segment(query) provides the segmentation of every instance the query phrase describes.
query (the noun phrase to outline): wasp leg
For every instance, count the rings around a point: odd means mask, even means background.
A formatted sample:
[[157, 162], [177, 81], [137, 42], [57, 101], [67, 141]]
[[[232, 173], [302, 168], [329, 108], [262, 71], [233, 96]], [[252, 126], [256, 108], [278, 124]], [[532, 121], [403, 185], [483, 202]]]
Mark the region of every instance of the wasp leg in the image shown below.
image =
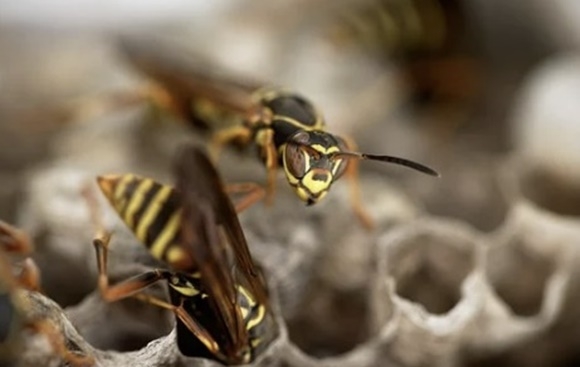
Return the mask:
[[245, 126], [241, 125], [227, 128], [220, 130], [214, 133], [209, 144], [209, 154], [212, 161], [217, 162], [223, 146], [228, 144], [234, 141], [239, 142], [240, 145], [248, 145], [252, 137], [252, 130]]
[[22, 231], [11, 225], [5, 222], [0, 221], [0, 245], [6, 252], [23, 254], [27, 254], [31, 252], [32, 246], [28, 235]]
[[31, 322], [26, 326], [29, 328], [40, 334], [44, 334], [50, 343], [54, 351], [60, 355], [66, 362], [72, 366], [79, 367], [87, 367], [95, 365], [95, 359], [91, 356], [81, 355], [72, 351], [67, 348], [64, 336], [53, 323], [45, 319], [37, 320]]
[[104, 228], [100, 211], [100, 207], [97, 201], [93, 191], [89, 185], [83, 188], [82, 193], [86, 200], [89, 207], [91, 221], [96, 228], [96, 236], [93, 240], [93, 244], [96, 252], [98, 272], [98, 286], [102, 296], [106, 301], [110, 302], [129, 297], [153, 284], [158, 281], [168, 279], [172, 274], [167, 270], [157, 269], [137, 275], [118, 284], [111, 286], [109, 284], [107, 268], [108, 256], [108, 248], [111, 236]]
[[264, 160], [267, 171], [267, 175], [266, 204], [270, 205], [272, 204], [276, 186], [276, 177], [278, 166], [278, 156], [275, 144], [274, 143], [274, 129], [263, 129], [257, 137], [257, 142], [262, 150], [262, 156]]
[[111, 302], [134, 296], [139, 292], [153, 284], [161, 280], [166, 280], [170, 278], [172, 273], [169, 271], [161, 269], [155, 269], [135, 276], [112, 286], [109, 283], [107, 267], [108, 242], [110, 239], [110, 235], [102, 238], [95, 238], [93, 242], [96, 250], [98, 270], [98, 285], [101, 295], [106, 301]]
[[39, 292], [41, 291], [40, 282], [40, 272], [35, 262], [30, 258], [26, 258], [22, 263], [22, 270], [20, 274], [17, 279], [18, 285], [26, 289], [33, 291]]
[[265, 189], [260, 185], [256, 183], [252, 182], [247, 182], [243, 183], [239, 183], [231, 184], [226, 185], [225, 191], [229, 194], [245, 193], [242, 199], [238, 200], [235, 205], [236, 212], [239, 213], [243, 211], [257, 202], [264, 198], [266, 193]]
[[[374, 222], [367, 210], [363, 206], [360, 194], [358, 160], [356, 159], [352, 159], [347, 162], [347, 166], [345, 176], [349, 181], [350, 187], [350, 195], [351, 205], [355, 214], [365, 228], [371, 230], [374, 226]], [[345, 136], [341, 136], [345, 142], [349, 151], [357, 151], [357, 146], [353, 139]]]
[[177, 306], [150, 295], [140, 294], [134, 297], [143, 301], [172, 311], [184, 324], [206, 347], [213, 355], [221, 355], [220, 349], [218, 344], [208, 331], [186, 312], [183, 306], [183, 299], [181, 305]]

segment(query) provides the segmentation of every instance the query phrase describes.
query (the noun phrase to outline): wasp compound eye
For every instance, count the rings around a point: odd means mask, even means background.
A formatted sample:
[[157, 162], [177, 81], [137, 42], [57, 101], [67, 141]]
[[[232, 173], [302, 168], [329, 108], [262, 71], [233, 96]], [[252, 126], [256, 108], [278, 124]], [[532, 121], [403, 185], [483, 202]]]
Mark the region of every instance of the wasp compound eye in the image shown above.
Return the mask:
[[307, 170], [307, 157], [305, 152], [300, 145], [291, 144], [287, 144], [285, 150], [284, 163], [289, 173], [296, 178], [300, 178], [304, 176]]

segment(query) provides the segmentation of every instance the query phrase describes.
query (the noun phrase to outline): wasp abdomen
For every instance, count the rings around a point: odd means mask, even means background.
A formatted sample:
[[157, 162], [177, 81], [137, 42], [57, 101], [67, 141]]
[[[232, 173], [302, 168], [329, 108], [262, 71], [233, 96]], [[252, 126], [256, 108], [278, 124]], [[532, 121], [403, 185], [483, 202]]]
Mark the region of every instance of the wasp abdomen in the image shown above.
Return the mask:
[[183, 268], [183, 263], [192, 264], [192, 260], [182, 248], [180, 239], [181, 211], [179, 195], [173, 187], [159, 183], [150, 179], [131, 174], [111, 175], [100, 177], [98, 181], [103, 192], [122, 219], [133, 232], [138, 239], [146, 246], [154, 257], [173, 265], [178, 264]]

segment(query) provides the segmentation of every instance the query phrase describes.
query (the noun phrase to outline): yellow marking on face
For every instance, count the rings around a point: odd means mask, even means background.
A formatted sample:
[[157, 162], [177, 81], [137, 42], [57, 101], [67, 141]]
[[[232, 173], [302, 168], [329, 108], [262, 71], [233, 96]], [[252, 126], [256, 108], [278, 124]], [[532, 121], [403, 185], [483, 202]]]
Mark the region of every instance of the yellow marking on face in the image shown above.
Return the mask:
[[125, 192], [126, 187], [131, 180], [133, 180], [134, 176], [133, 174], [124, 174], [126, 175], [122, 175], [115, 189], [113, 198], [108, 198], [113, 200], [117, 203], [121, 200]]
[[310, 159], [308, 155], [304, 149], [301, 149], [300, 151], [303, 156], [304, 162], [304, 171], [305, 173], [309, 171], [311, 167], [310, 163]]
[[170, 247], [169, 247], [167, 251], [165, 256], [167, 261], [167, 263], [171, 264], [176, 263], [183, 259], [187, 255], [185, 251], [178, 245], [174, 245]]
[[154, 184], [153, 180], [147, 179], [143, 179], [138, 185], [128, 204], [127, 211], [125, 212], [124, 219], [129, 228], [134, 229], [134, 215], [141, 207], [143, 203], [145, 194], [151, 189]]
[[146, 242], [146, 237], [147, 231], [150, 226], [153, 222], [161, 209], [172, 192], [172, 187], [164, 185], [157, 193], [150, 203], [143, 216], [139, 222], [135, 233], [137, 238], [144, 243]]
[[263, 319], [265, 315], [265, 308], [263, 305], [259, 305], [258, 308], [258, 312], [256, 316], [254, 318], [250, 319], [246, 325], [246, 330], [250, 330], [260, 323]]
[[307, 188], [312, 194], [317, 195], [327, 190], [330, 186], [332, 182], [332, 175], [327, 171], [327, 179], [323, 181], [319, 180], [316, 180], [313, 178], [316, 173], [315, 171], [311, 171], [306, 174], [301, 181], [302, 181], [303, 186]]
[[248, 303], [250, 307], [254, 307], [257, 304], [255, 300], [254, 299], [243, 286], [238, 286], [238, 291], [246, 298]]
[[168, 245], [170, 245], [170, 241], [174, 238], [177, 232], [180, 228], [181, 222], [181, 211], [179, 210], [172, 214], [172, 215], [167, 223], [163, 229], [159, 234], [152, 245], [150, 251], [153, 256], [159, 259], [162, 259], [163, 254]]
[[304, 188], [297, 186], [295, 188], [296, 193], [299, 197], [301, 200], [307, 202], [310, 197], [310, 195]]
[[290, 185], [294, 186], [298, 185], [299, 181], [298, 177], [297, 179], [287, 168], [285, 163], [284, 166], [283, 164], [285, 174]]
[[334, 176], [335, 178], [341, 165], [343, 160], [342, 159], [338, 159], [333, 162], [332, 171], [332, 176], [334, 181]]
[[310, 147], [323, 155], [328, 155], [332, 153], [339, 152], [340, 150], [338, 146], [333, 146], [326, 148], [323, 146], [319, 144], [311, 144]]
[[184, 286], [180, 286], [169, 283], [170, 286], [175, 290], [184, 296], [193, 297], [199, 294], [200, 292], [196, 288], [192, 287]]

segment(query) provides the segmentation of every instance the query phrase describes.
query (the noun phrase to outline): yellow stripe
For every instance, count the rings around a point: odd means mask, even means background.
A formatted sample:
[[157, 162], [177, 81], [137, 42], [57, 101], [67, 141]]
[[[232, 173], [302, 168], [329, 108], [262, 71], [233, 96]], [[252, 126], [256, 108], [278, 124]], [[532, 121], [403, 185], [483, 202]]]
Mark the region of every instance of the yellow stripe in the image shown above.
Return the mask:
[[158, 259], [162, 259], [164, 251], [170, 243], [170, 242], [175, 236], [180, 227], [181, 221], [181, 211], [177, 210], [171, 217], [163, 229], [157, 237], [154, 242], [150, 250], [151, 254]]
[[177, 286], [170, 283], [169, 285], [175, 290], [181, 294], [185, 296], [193, 297], [199, 294], [200, 293], [197, 289], [193, 287], [181, 286]]
[[240, 306], [240, 310], [242, 315], [243, 320], [244, 319], [246, 318], [250, 311], [250, 309], [245, 307]]
[[335, 178], [339, 168], [340, 167], [342, 163], [342, 159], [337, 159], [339, 160], [335, 160], [332, 167], [332, 176], [331, 181], [334, 181]]
[[182, 248], [181, 248], [179, 244], [174, 244], [174, 245], [168, 248], [165, 255], [166, 262], [169, 264], [173, 264], [177, 263], [187, 256], [187, 255], [186, 251]]
[[250, 307], [254, 307], [256, 305], [256, 301], [253, 298], [243, 286], [237, 286], [238, 290], [247, 300]]
[[154, 182], [149, 179], [143, 179], [138, 185], [136, 190], [130, 199], [127, 209], [125, 213], [124, 219], [126, 223], [129, 228], [134, 229], [134, 215], [142, 206], [145, 194], [153, 187]]
[[289, 117], [284, 115], [273, 115], [271, 120], [281, 120], [290, 124], [302, 130], [306, 131], [319, 130], [320, 128], [318, 118], [315, 122], [314, 125], [310, 126], [303, 123], [298, 120]]
[[118, 183], [115, 189], [114, 194], [114, 198], [112, 198], [116, 201], [119, 201], [122, 197], [129, 182], [134, 178], [134, 174], [125, 174]]
[[155, 219], [162, 207], [165, 203], [167, 199], [171, 194], [172, 188], [164, 185], [155, 196], [149, 205], [140, 221], [137, 226], [136, 235], [137, 238], [145, 244], [147, 231], [151, 224]]
[[260, 323], [263, 319], [265, 314], [265, 308], [263, 305], [259, 305], [258, 308], [258, 313], [255, 318], [249, 320], [246, 326], [246, 330], [250, 330]]

